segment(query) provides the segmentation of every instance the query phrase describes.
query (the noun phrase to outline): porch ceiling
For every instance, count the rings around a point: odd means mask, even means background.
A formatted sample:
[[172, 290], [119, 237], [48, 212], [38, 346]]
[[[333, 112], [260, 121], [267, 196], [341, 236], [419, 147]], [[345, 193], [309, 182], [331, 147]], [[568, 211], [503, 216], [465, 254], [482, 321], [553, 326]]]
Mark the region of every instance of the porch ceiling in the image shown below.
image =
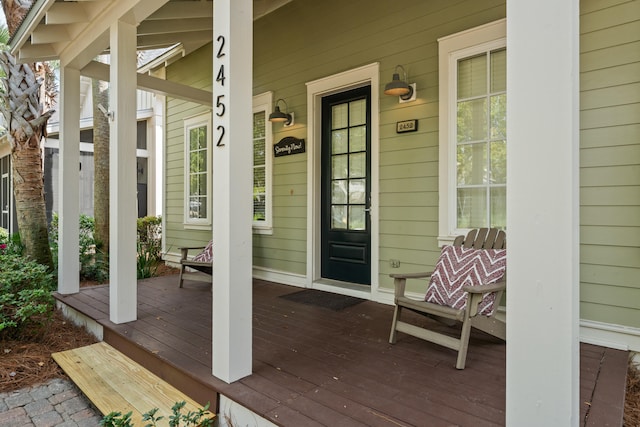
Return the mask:
[[[137, 24], [137, 50], [163, 49], [179, 44], [187, 54], [210, 42], [213, 37], [213, 0], [137, 0], [101, 0], [79, 1], [57, 0], [36, 0], [25, 20], [17, 31], [10, 43], [11, 51], [23, 62], [29, 62], [59, 59], [75, 59], [82, 51], [89, 50], [89, 59], [80, 60], [77, 65], [81, 68], [91, 59], [101, 53], [108, 53], [109, 26], [114, 20], [124, 16]], [[290, 2], [292, 0], [253, 0], [255, 20]]]

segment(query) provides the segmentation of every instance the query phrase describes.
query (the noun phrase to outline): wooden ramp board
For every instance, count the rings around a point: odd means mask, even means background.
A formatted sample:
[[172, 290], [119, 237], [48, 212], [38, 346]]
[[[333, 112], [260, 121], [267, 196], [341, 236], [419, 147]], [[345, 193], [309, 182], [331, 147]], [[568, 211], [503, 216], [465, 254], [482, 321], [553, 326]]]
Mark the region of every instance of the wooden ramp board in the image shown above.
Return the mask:
[[187, 402], [181, 413], [197, 411], [201, 406], [196, 402], [137, 363], [104, 342], [88, 346], [52, 354], [54, 359], [71, 379], [104, 415], [115, 411], [124, 414], [132, 412], [131, 418], [135, 426], [143, 426], [142, 415], [154, 408], [158, 408], [157, 416], [165, 416], [159, 425], [168, 425], [169, 417], [176, 402]]

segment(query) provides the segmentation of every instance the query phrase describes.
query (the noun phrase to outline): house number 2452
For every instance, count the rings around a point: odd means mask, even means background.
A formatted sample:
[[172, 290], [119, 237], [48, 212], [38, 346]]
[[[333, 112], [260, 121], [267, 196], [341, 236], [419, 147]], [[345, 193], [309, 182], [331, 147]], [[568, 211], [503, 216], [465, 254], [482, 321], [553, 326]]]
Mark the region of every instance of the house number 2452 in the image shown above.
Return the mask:
[[[221, 94], [216, 97], [216, 115], [221, 118], [225, 116], [226, 112], [226, 106], [224, 100], [225, 94]], [[223, 63], [221, 63], [218, 69], [216, 77], [216, 84], [221, 89], [225, 88], [224, 87], [226, 77]], [[226, 55], [225, 48], [225, 38], [223, 35], [219, 35], [216, 39], [218, 45], [216, 57], [219, 59]], [[217, 126], [218, 136], [216, 146], [221, 147], [225, 146], [225, 127], [222, 125]], [[224, 90], [219, 91], [224, 93]]]

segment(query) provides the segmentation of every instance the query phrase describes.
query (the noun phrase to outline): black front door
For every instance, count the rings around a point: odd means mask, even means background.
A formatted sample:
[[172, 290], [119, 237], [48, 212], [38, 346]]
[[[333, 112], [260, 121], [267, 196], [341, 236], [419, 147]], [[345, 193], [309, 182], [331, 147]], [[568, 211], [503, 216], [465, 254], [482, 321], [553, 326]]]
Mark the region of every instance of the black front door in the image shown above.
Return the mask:
[[371, 93], [370, 85], [345, 92], [325, 97], [322, 102], [322, 216], [322, 257], [321, 276], [325, 278], [360, 284], [371, 285], [371, 272], [370, 193], [371, 189], [370, 180], [371, 113], [370, 100]]

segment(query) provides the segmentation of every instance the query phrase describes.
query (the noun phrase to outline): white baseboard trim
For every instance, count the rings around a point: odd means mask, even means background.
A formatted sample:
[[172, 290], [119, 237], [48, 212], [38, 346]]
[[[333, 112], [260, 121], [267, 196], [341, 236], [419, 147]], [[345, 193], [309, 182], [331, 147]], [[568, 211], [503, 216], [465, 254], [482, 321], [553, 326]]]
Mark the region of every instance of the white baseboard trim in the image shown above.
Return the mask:
[[[394, 298], [395, 300], [395, 293], [394, 289], [388, 288], [378, 288], [376, 295], [376, 302], [377, 302], [389, 305], [394, 305], [395, 303]], [[413, 293], [409, 294], [408, 292], [407, 296], [418, 299], [419, 297], [413, 295]]]
[[243, 406], [232, 400], [222, 394], [220, 394], [218, 419], [219, 427], [247, 426], [264, 427], [276, 427], [276, 425]]
[[61, 310], [63, 316], [77, 326], [83, 327], [99, 341], [103, 341], [103, 326], [99, 324], [94, 320], [87, 316], [72, 308], [60, 301], [56, 301], [57, 308]]
[[270, 269], [267, 268], [254, 266], [253, 269], [253, 276], [254, 278], [283, 284], [293, 286], [304, 288], [306, 287], [306, 276], [298, 274]]
[[640, 351], [640, 329], [626, 326], [606, 323], [581, 319], [580, 322], [580, 341], [586, 343], [622, 350], [636, 352]]

